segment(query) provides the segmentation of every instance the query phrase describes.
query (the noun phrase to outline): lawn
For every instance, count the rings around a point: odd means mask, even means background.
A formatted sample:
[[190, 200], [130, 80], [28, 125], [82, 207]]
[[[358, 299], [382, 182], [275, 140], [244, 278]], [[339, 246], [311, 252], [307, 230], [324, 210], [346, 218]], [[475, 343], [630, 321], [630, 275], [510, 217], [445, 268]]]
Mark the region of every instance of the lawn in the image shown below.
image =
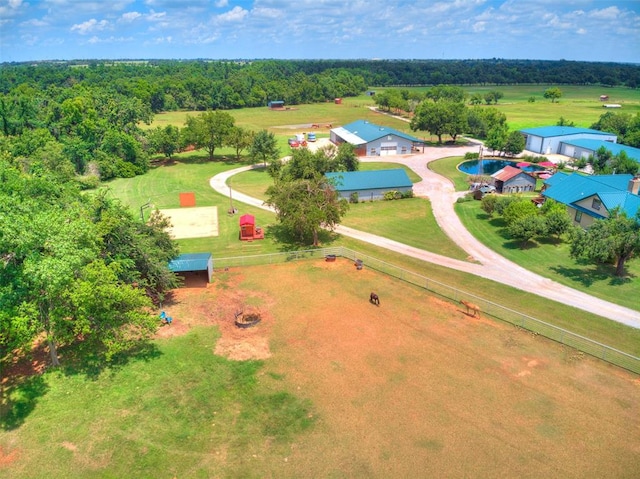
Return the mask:
[[[511, 130], [542, 126], [555, 125], [561, 117], [581, 127], [589, 127], [599, 119], [602, 114], [613, 111], [604, 109], [599, 98], [602, 94], [610, 95], [607, 103], [618, 103], [622, 105], [621, 109], [612, 112], [617, 113], [627, 113], [633, 115], [640, 113], [640, 90], [621, 87], [606, 87], [586, 85], [582, 86], [572, 85], [557, 85], [563, 94], [556, 104], [543, 97], [545, 90], [555, 85], [533, 85], [484, 85], [464, 86], [463, 88], [469, 96], [479, 92], [482, 96], [486, 92], [494, 90], [502, 92], [504, 96], [497, 105], [490, 105], [506, 115], [508, 124]], [[419, 91], [426, 91], [429, 87], [414, 87]], [[530, 97], [536, 101], [530, 102]], [[385, 88], [376, 88], [381, 91]]]
[[[92, 371], [71, 366], [27, 379], [9, 395], [19, 406], [0, 429], [0, 474], [13, 479], [40, 477], [72, 478], [149, 477], [561, 477], [633, 477], [640, 466], [636, 445], [640, 443], [640, 403], [636, 376], [509, 325], [467, 316], [460, 308], [414, 287], [366, 268], [359, 271], [344, 259], [331, 263], [320, 260], [220, 271], [209, 288], [190, 280], [165, 306], [174, 318], [174, 325], [162, 327], [152, 347], [113, 368]], [[260, 311], [264, 321], [249, 330], [236, 329], [230, 319], [238, 305]], [[369, 291], [379, 292], [381, 306], [368, 304]], [[229, 360], [240, 355], [262, 359]]]
[[640, 310], [640, 260], [635, 258], [627, 262], [627, 275], [624, 279], [615, 277], [613, 264], [600, 266], [587, 264], [570, 257], [570, 243], [546, 239], [534, 240], [525, 245], [510, 239], [506, 233], [504, 221], [499, 217], [491, 219], [480, 207], [480, 202], [473, 201], [456, 205], [456, 211], [467, 229], [480, 241], [501, 255], [533, 272], [575, 289], [587, 292], [591, 295], [636, 310]]
[[[257, 224], [265, 228], [266, 236], [264, 241], [242, 242], [238, 239], [238, 215], [227, 215], [230, 199], [211, 190], [208, 179], [220, 171], [244, 165], [240, 163], [210, 162], [194, 158], [155, 168], [144, 176], [110, 182], [111, 194], [124, 200], [137, 215], [140, 208], [149, 198], [159, 208], [177, 207], [179, 191], [195, 191], [198, 206], [219, 206], [219, 237], [178, 240], [182, 252], [212, 252], [215, 258], [272, 253], [304, 248], [282, 234], [276, 226], [275, 216], [267, 211], [235, 202], [240, 214], [249, 213], [255, 215]], [[640, 354], [640, 331], [583, 312], [579, 312], [580, 322], [570, 319], [578, 316], [575, 310], [557, 305], [550, 309], [547, 303], [540, 302], [538, 298], [474, 276], [467, 275], [409, 258], [348, 238], [326, 234], [322, 236], [322, 246], [343, 245], [404, 267], [446, 284], [450, 284], [499, 304], [508, 304], [512, 308], [553, 324], [561, 325], [572, 331], [635, 355]], [[391, 239], [423, 247], [429, 251], [461, 259], [463, 253], [437, 226], [425, 199], [354, 204], [344, 220], [345, 225], [367, 229], [379, 234], [383, 232]], [[265, 190], [270, 180], [263, 170], [258, 169], [235, 176], [231, 179], [233, 187], [251, 194]], [[607, 291], [612, 302], [629, 304], [635, 296], [624, 296], [618, 293], [620, 285], [611, 285], [599, 280], [597, 287]], [[540, 268], [545, 265], [549, 268], [558, 263], [555, 258], [557, 250], [546, 244], [550, 249], [538, 258]], [[430, 163], [435, 166], [441, 163], [457, 164], [460, 158], [450, 158]], [[592, 287], [575, 282], [574, 287], [592, 293]], [[403, 221], [406, 215], [418, 221]], [[370, 163], [362, 163], [363, 168], [369, 167]], [[475, 227], [469, 225], [473, 233]]]

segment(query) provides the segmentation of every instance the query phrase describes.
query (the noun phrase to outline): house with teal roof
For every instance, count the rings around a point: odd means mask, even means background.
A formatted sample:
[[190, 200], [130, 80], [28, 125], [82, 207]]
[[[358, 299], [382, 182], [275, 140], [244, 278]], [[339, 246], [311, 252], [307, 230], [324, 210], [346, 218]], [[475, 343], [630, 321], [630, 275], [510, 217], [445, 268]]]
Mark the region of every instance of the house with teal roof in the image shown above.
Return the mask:
[[629, 174], [585, 176], [577, 173], [567, 174], [558, 172], [546, 181], [542, 194], [545, 198], [550, 198], [567, 206], [568, 213], [575, 224], [587, 229], [595, 220], [608, 218], [615, 208], [625, 213], [627, 217], [634, 218], [640, 209], [640, 176], [635, 177]]
[[587, 139], [613, 143], [617, 143], [617, 135], [592, 129], [576, 127], [562, 126], [547, 126], [541, 127], [524, 129], [519, 131], [525, 136], [525, 150], [542, 154], [561, 154], [561, 144], [571, 141]]
[[423, 141], [417, 138], [386, 126], [382, 126], [363, 120], [358, 120], [354, 122], [337, 128], [330, 129], [330, 139], [334, 144], [339, 145], [346, 142], [354, 145], [357, 156], [380, 156], [408, 154], [412, 153], [415, 147], [423, 145]]
[[353, 194], [357, 194], [358, 201], [371, 201], [383, 199], [387, 192], [396, 191], [404, 196], [411, 194], [413, 184], [404, 169], [400, 168], [396, 169], [392, 169], [368, 171], [336, 172], [325, 173], [325, 175], [333, 184], [340, 197], [350, 200]]

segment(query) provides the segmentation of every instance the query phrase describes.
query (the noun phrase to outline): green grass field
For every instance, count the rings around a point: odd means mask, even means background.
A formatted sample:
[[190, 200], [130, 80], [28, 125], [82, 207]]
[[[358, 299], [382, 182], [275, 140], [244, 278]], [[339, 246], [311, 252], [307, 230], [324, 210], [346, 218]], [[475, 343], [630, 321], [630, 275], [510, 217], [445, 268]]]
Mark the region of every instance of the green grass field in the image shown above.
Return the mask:
[[[347, 260], [333, 263], [307, 261], [264, 267], [245, 267], [216, 274], [212, 287], [187, 289], [173, 307], [176, 328], [191, 320], [194, 329], [154, 341], [151, 347], [110, 368], [94, 371], [68, 364], [62, 350], [63, 368], [7, 385], [13, 407], [0, 423], [0, 476], [16, 479], [40, 478], [201, 477], [481, 477], [632, 477], [639, 467], [637, 445], [640, 440], [640, 408], [636, 376], [512, 326], [466, 316], [457, 306], [428, 295], [421, 289], [367, 269], [357, 272]], [[220, 305], [232, 305], [229, 301], [252, 299], [269, 315], [260, 327], [236, 337], [237, 345], [259, 334], [267, 338], [272, 356], [260, 361], [231, 361], [213, 353], [226, 334]], [[363, 294], [373, 290], [381, 292], [382, 306], [370, 306]]]

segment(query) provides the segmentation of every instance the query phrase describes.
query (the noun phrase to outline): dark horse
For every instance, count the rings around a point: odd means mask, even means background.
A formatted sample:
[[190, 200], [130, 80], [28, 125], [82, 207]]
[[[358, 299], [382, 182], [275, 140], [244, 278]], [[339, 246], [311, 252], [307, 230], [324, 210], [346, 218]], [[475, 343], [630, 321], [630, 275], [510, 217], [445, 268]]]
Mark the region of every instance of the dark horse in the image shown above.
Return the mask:
[[380, 305], [380, 301], [378, 296], [376, 293], [372, 292], [370, 295], [370, 302], [375, 305], [378, 306]]

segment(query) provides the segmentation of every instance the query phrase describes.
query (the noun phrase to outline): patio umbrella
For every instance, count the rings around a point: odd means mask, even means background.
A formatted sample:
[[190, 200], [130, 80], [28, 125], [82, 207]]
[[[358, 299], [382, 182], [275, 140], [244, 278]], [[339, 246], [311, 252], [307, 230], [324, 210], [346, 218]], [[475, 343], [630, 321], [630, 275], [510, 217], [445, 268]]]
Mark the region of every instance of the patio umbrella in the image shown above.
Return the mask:
[[554, 168], [557, 166], [552, 162], [548, 161], [545, 161], [538, 163], [538, 165], [547, 168]]
[[525, 167], [530, 165], [530, 163], [528, 162], [520, 162], [515, 165], [520, 168], [521, 167]]

